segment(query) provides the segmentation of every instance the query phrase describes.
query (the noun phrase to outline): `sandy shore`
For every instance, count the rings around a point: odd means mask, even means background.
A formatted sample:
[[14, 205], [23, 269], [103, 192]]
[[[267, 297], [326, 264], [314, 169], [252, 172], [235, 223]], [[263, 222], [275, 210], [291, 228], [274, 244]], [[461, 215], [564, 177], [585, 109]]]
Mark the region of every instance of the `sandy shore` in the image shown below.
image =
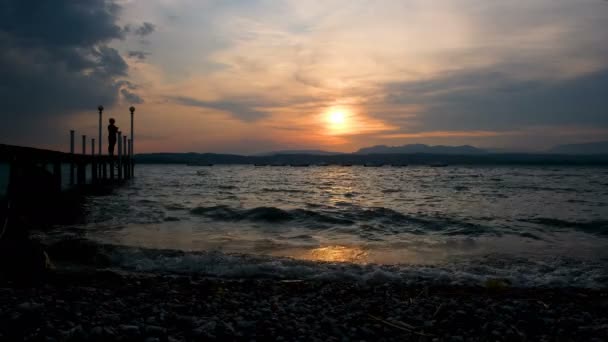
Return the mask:
[[227, 280], [198, 277], [139, 274], [124, 274], [107, 271], [55, 271], [40, 285], [27, 287], [7, 281], [0, 281], [0, 340], [80, 341], [84, 340], [107, 341], [113, 340], [156, 341], [236, 340], [365, 341], [466, 341], [506, 340], [537, 341], [602, 341], [608, 339], [608, 291], [595, 291], [579, 289], [497, 289], [450, 287], [414, 287], [395, 284], [359, 285], [350, 282], [251, 280]]

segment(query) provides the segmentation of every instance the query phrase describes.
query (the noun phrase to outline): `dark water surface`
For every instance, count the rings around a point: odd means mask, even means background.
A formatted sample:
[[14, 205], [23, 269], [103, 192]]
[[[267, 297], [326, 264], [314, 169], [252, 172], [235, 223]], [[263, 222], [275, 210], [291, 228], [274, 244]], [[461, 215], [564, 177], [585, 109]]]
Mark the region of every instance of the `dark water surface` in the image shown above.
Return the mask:
[[507, 278], [519, 286], [562, 286], [605, 287], [608, 281], [608, 168], [542, 167], [341, 167], [337, 166], [283, 167], [227, 166], [197, 167], [166, 165], [142, 165], [137, 168], [137, 180], [110, 196], [94, 197], [88, 200], [88, 223], [81, 226], [60, 228], [46, 238], [52, 239], [76, 232], [94, 242], [115, 246], [110, 253], [116, 267], [158, 272], [196, 272], [222, 276], [273, 276], [287, 278], [322, 277], [343, 277], [354, 280], [439, 281], [449, 283], [477, 283], [493, 277]]

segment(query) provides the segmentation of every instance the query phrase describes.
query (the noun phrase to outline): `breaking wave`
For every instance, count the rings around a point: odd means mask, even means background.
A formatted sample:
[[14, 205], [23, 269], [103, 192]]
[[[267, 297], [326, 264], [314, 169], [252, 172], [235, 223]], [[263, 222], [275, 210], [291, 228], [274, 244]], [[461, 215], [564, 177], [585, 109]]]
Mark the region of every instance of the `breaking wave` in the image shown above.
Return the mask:
[[491, 231], [490, 229], [477, 224], [448, 218], [412, 216], [400, 213], [391, 209], [382, 207], [363, 208], [355, 205], [341, 206], [347, 208], [339, 210], [331, 207], [317, 207], [318, 210], [298, 209], [287, 210], [274, 207], [259, 207], [248, 209], [235, 208], [224, 205], [215, 205], [217, 206], [199, 207], [190, 210], [191, 214], [205, 217], [220, 221], [248, 221], [274, 223], [289, 222], [299, 222], [305, 224], [309, 224], [360, 225], [372, 222], [380, 224], [391, 232], [400, 231], [416, 232], [427, 231], [442, 231], [450, 235], [460, 234], [473, 235]]
[[175, 274], [197, 274], [211, 277], [234, 278], [260, 278], [316, 280], [341, 280], [365, 283], [384, 282], [398, 282], [402, 284], [455, 285], [480, 286], [490, 279], [504, 279], [514, 287], [563, 287], [606, 288], [608, 281], [608, 270], [599, 262], [578, 260], [562, 257], [539, 261], [532, 261], [526, 258], [507, 257], [503, 255], [488, 255], [477, 260], [464, 260], [438, 265], [387, 265], [369, 264], [365, 265], [335, 262], [317, 262], [280, 257], [256, 256], [215, 252], [187, 252], [175, 250], [139, 248], [96, 243], [86, 239], [68, 239], [49, 246], [48, 251], [52, 258], [65, 266], [67, 262], [137, 272], [149, 272]]

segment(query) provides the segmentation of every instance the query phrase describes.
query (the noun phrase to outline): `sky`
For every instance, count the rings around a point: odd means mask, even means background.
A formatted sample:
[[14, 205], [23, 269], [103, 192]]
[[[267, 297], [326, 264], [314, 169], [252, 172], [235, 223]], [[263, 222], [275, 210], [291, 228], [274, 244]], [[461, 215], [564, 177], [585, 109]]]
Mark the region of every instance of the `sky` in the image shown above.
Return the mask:
[[308, 149], [348, 152], [372, 145], [399, 145], [415, 143], [474, 146], [507, 150], [540, 151], [555, 145], [608, 140], [608, 0], [454, 0], [438, 1], [416, 0], [304, 0], [68, 0], [42, 1], [0, 0], [0, 143], [40, 147], [66, 151], [69, 147], [69, 129], [75, 129], [78, 136], [97, 137], [98, 105], [104, 105], [104, 127], [111, 116], [124, 133], [129, 133], [129, 106], [135, 106], [135, 152], [213, 152], [251, 154], [266, 151]]

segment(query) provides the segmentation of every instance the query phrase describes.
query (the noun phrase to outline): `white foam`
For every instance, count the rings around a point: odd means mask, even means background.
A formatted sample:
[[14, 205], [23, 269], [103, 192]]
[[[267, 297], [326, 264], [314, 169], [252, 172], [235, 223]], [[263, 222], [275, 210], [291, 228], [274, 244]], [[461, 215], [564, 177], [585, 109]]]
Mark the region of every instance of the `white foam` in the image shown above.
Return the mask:
[[509, 280], [514, 287], [561, 287], [606, 288], [608, 283], [608, 270], [599, 262], [559, 258], [539, 262], [507, 258], [503, 255], [499, 256], [490, 256], [480, 259], [448, 263], [435, 266], [413, 265], [360, 265], [344, 263], [315, 262], [282, 258], [224, 254], [219, 252], [185, 253], [170, 251], [154, 251], [135, 248], [125, 248], [119, 247], [112, 252], [111, 258], [119, 268], [136, 271], [199, 274], [208, 276], [230, 278], [248, 278], [309, 279], [351, 281], [366, 284], [392, 282], [407, 284], [460, 285], [481, 285], [488, 279], [497, 278]]

